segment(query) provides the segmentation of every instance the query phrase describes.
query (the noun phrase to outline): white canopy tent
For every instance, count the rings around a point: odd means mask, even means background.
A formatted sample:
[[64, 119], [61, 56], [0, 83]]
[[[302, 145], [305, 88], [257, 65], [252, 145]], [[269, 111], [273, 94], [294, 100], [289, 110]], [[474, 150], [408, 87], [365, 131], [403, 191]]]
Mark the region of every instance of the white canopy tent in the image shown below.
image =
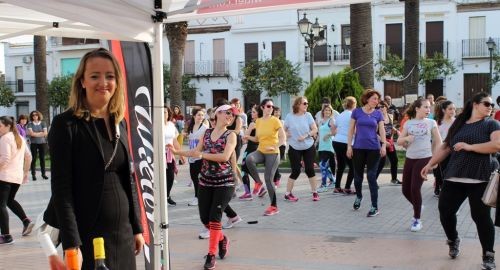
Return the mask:
[[[87, 0], [0, 0], [0, 41], [6, 39], [23, 35], [34, 35], [88, 38], [144, 42], [150, 43], [153, 53], [153, 107], [154, 131], [162, 130], [163, 116], [163, 76], [162, 72], [163, 46], [163, 23], [261, 12], [275, 10], [319, 7], [366, 2], [370, 0], [255, 0], [251, 1], [227, 0]], [[166, 247], [168, 242], [167, 226], [159, 226], [168, 224], [166, 203], [164, 142], [163, 136], [154, 136], [154, 147], [155, 151], [153, 167], [155, 168], [154, 182], [159, 184], [154, 186], [155, 190], [155, 210], [154, 247]], [[160, 253], [160, 248], [155, 248], [154, 257], [154, 269], [161, 269], [160, 262], [168, 262], [168, 252]], [[162, 269], [169, 269], [169, 263], [165, 264]]]

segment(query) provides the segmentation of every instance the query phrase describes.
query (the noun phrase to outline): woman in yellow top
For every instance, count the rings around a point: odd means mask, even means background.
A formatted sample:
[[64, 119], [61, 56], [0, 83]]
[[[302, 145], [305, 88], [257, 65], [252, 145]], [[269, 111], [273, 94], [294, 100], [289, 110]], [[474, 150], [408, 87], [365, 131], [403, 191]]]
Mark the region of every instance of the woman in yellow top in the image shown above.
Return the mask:
[[255, 128], [256, 132], [254, 137], [245, 134], [245, 139], [260, 143], [257, 149], [246, 157], [246, 163], [249, 173], [256, 182], [256, 188], [258, 189], [262, 188], [260, 177], [257, 171], [256, 164], [263, 163], [265, 167], [264, 177], [271, 203], [264, 213], [265, 216], [270, 216], [279, 213], [277, 206], [275, 190], [272, 180], [280, 162], [279, 150], [279, 146], [284, 144], [286, 138], [281, 121], [272, 115], [273, 111], [273, 103], [272, 99], [264, 99], [261, 103], [259, 108], [262, 112], [262, 117], [257, 119], [255, 123]]

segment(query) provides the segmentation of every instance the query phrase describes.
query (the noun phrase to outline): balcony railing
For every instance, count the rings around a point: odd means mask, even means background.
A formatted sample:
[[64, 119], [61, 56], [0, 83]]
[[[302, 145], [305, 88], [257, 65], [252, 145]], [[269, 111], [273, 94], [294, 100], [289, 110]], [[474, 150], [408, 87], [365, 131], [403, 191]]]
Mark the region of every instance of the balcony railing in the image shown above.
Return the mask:
[[220, 77], [225, 76], [229, 76], [229, 60], [209, 60], [205, 61], [184, 61], [184, 74], [188, 75], [199, 76]]
[[[466, 39], [462, 40], [462, 58], [476, 58], [489, 57], [489, 52], [488, 47], [486, 43], [488, 39], [484, 38], [485, 39]], [[497, 49], [499, 45], [500, 47], [500, 38], [494, 38], [494, 40], [497, 45]]]
[[[419, 42], [419, 55], [422, 56], [433, 57], [435, 53], [442, 53], [447, 59], [448, 55], [448, 50], [449, 44], [448, 40], [443, 42]], [[405, 49], [405, 43], [395, 43], [393, 44], [379, 44], [379, 59], [385, 60], [388, 54], [397, 55], [402, 59], [404, 59]]]
[[16, 93], [29, 92], [35, 92], [35, 81], [33, 80], [25, 80], [19, 79], [21, 80], [13, 81], [7, 81], [5, 82], [8, 87], [14, 92]]
[[[314, 62], [330, 62], [332, 59], [332, 54], [331, 45], [325, 45], [323, 46], [319, 46], [315, 48], [314, 55]], [[304, 61], [309, 63], [310, 59], [310, 52], [309, 47], [306, 46], [305, 49]]]
[[350, 46], [346, 45], [340, 45], [336, 44], [338, 45], [333, 45], [332, 51], [333, 50], [334, 61], [349, 61], [350, 59]]

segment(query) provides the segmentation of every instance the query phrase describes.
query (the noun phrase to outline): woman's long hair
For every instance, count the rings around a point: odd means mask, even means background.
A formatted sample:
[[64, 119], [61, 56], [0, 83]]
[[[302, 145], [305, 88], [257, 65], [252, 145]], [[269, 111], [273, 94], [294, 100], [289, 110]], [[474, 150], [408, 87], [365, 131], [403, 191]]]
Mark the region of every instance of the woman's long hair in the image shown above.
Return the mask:
[[428, 100], [423, 98], [419, 98], [413, 102], [407, 110], [406, 113], [408, 115], [409, 119], [412, 119], [416, 117], [416, 108], [420, 108], [421, 107], [423, 102]]
[[195, 122], [195, 116], [196, 116], [198, 112], [203, 111], [205, 114], [205, 110], [203, 108], [199, 107], [196, 107], [192, 109], [192, 114], [191, 112], [192, 117], [187, 128], [187, 133], [189, 134], [194, 131], [193, 130]]
[[444, 112], [447, 108], [449, 106], [453, 104], [453, 102], [449, 100], [446, 100], [439, 103], [436, 103], [435, 118], [436, 121], [438, 125], [441, 125], [444, 118], [445, 113]]
[[455, 135], [463, 126], [468, 119], [472, 116], [473, 107], [473, 103], [478, 104], [480, 103], [483, 98], [489, 97], [489, 94], [486, 92], [480, 92], [475, 95], [469, 100], [467, 102], [464, 107], [462, 112], [458, 115], [453, 123], [449, 129], [448, 133], [444, 141], [445, 144], [449, 146], [448, 144], [450, 141]]
[[9, 116], [1, 116], [0, 118], [0, 122], [5, 126], [9, 126], [10, 128], [9, 127], [10, 132], [12, 132], [14, 136], [17, 148], [18, 149], [20, 149], [22, 145], [22, 137], [20, 136], [14, 121], [14, 118]]

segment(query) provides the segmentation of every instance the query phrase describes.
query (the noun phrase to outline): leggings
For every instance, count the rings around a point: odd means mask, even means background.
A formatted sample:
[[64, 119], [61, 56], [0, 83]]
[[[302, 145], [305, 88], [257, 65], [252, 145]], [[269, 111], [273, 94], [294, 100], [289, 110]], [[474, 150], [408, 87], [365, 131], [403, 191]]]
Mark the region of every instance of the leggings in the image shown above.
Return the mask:
[[309, 179], [315, 176], [314, 166], [314, 162], [315, 154], [316, 150], [313, 144], [311, 147], [305, 150], [296, 150], [290, 145], [288, 153], [291, 167], [292, 171], [289, 177], [291, 180], [296, 180], [300, 174], [301, 170], [301, 160], [303, 159], [304, 162], [305, 172]]
[[[280, 152], [280, 161], [283, 160], [284, 160], [284, 158], [286, 147], [285, 145], [281, 145], [279, 148]], [[279, 165], [277, 169], [276, 168], [276, 173], [275, 173], [273, 181], [275, 182], [280, 180], [281, 178], [281, 174], [279, 170]]]
[[37, 153], [38, 151], [39, 156], [41, 172], [44, 177], [46, 175], [45, 160], [45, 154], [46, 144], [39, 144], [31, 143], [30, 146], [31, 153], [33, 158], [31, 164], [31, 173], [34, 177], [36, 173], [35, 169], [36, 165]]
[[264, 173], [264, 177], [266, 185], [271, 202], [271, 206], [277, 206], [276, 199], [276, 194], [274, 189], [274, 185], [271, 178], [275, 173], [280, 161], [279, 154], [264, 154], [258, 150], [247, 156], [246, 162], [251, 176], [256, 180], [254, 181], [261, 183], [260, 177], [256, 168], [256, 164], [264, 163], [265, 169]]
[[388, 158], [390, 162], [390, 167], [391, 177], [392, 181], [397, 179], [397, 174], [398, 160], [397, 153], [395, 150], [391, 152], [387, 146], [386, 149], [386, 156], [380, 158], [380, 160], [377, 172], [377, 179], [385, 165], [386, 161], [386, 158]]
[[448, 239], [453, 241], [458, 238], [458, 233], [456, 229], [457, 221], [456, 213], [466, 198], [468, 198], [470, 207], [471, 216], [476, 225], [479, 238], [484, 256], [485, 251], [494, 252], [495, 230], [490, 214], [491, 207], [486, 206], [481, 199], [488, 182], [480, 183], [462, 183], [449, 181], [445, 180], [439, 198], [438, 206], [440, 215], [440, 220], [443, 228]]
[[10, 234], [9, 221], [9, 216], [7, 211], [7, 207], [12, 210], [15, 215], [18, 216], [21, 221], [26, 222], [24, 221], [28, 219], [21, 205], [15, 200], [15, 196], [20, 186], [19, 184], [10, 183], [8, 182], [0, 181], [0, 230], [2, 235]]
[[175, 177], [174, 171], [175, 165], [175, 160], [172, 161], [174, 162], [167, 163], [166, 173], [167, 187], [167, 197], [170, 197], [170, 192], [173, 186], [174, 181]]
[[197, 160], [192, 163], [188, 164], [190, 165], [190, 176], [193, 183], [193, 185], [195, 193], [195, 197], [198, 197], [199, 181], [199, 174], [201, 170], [202, 162], [201, 158], [200, 160]]
[[411, 159], [407, 157], [404, 164], [403, 173], [403, 177], [402, 192], [406, 199], [412, 204], [414, 213], [414, 219], [420, 219], [421, 215], [422, 200], [421, 189], [424, 180], [420, 173], [423, 167], [427, 164], [431, 157], [419, 159]]
[[365, 165], [367, 169], [367, 176], [371, 198], [372, 207], [378, 208], [378, 192], [377, 175], [378, 163], [380, 159], [380, 150], [357, 149], [353, 149], [354, 182], [356, 191], [357, 198], [362, 198], [362, 185]]
[[341, 188], [341, 180], [347, 163], [347, 165], [349, 170], [347, 176], [345, 187], [345, 189], [350, 189], [354, 178], [354, 173], [352, 159], [347, 158], [346, 154], [347, 150], [347, 144], [339, 142], [333, 142], [333, 146], [336, 154], [337, 162], [337, 166], [336, 179], [335, 188]]
[[320, 165], [321, 172], [322, 176], [322, 185], [325, 186], [329, 175], [333, 174], [335, 171], [335, 166], [336, 166], [334, 153], [329, 151], [319, 151]]

